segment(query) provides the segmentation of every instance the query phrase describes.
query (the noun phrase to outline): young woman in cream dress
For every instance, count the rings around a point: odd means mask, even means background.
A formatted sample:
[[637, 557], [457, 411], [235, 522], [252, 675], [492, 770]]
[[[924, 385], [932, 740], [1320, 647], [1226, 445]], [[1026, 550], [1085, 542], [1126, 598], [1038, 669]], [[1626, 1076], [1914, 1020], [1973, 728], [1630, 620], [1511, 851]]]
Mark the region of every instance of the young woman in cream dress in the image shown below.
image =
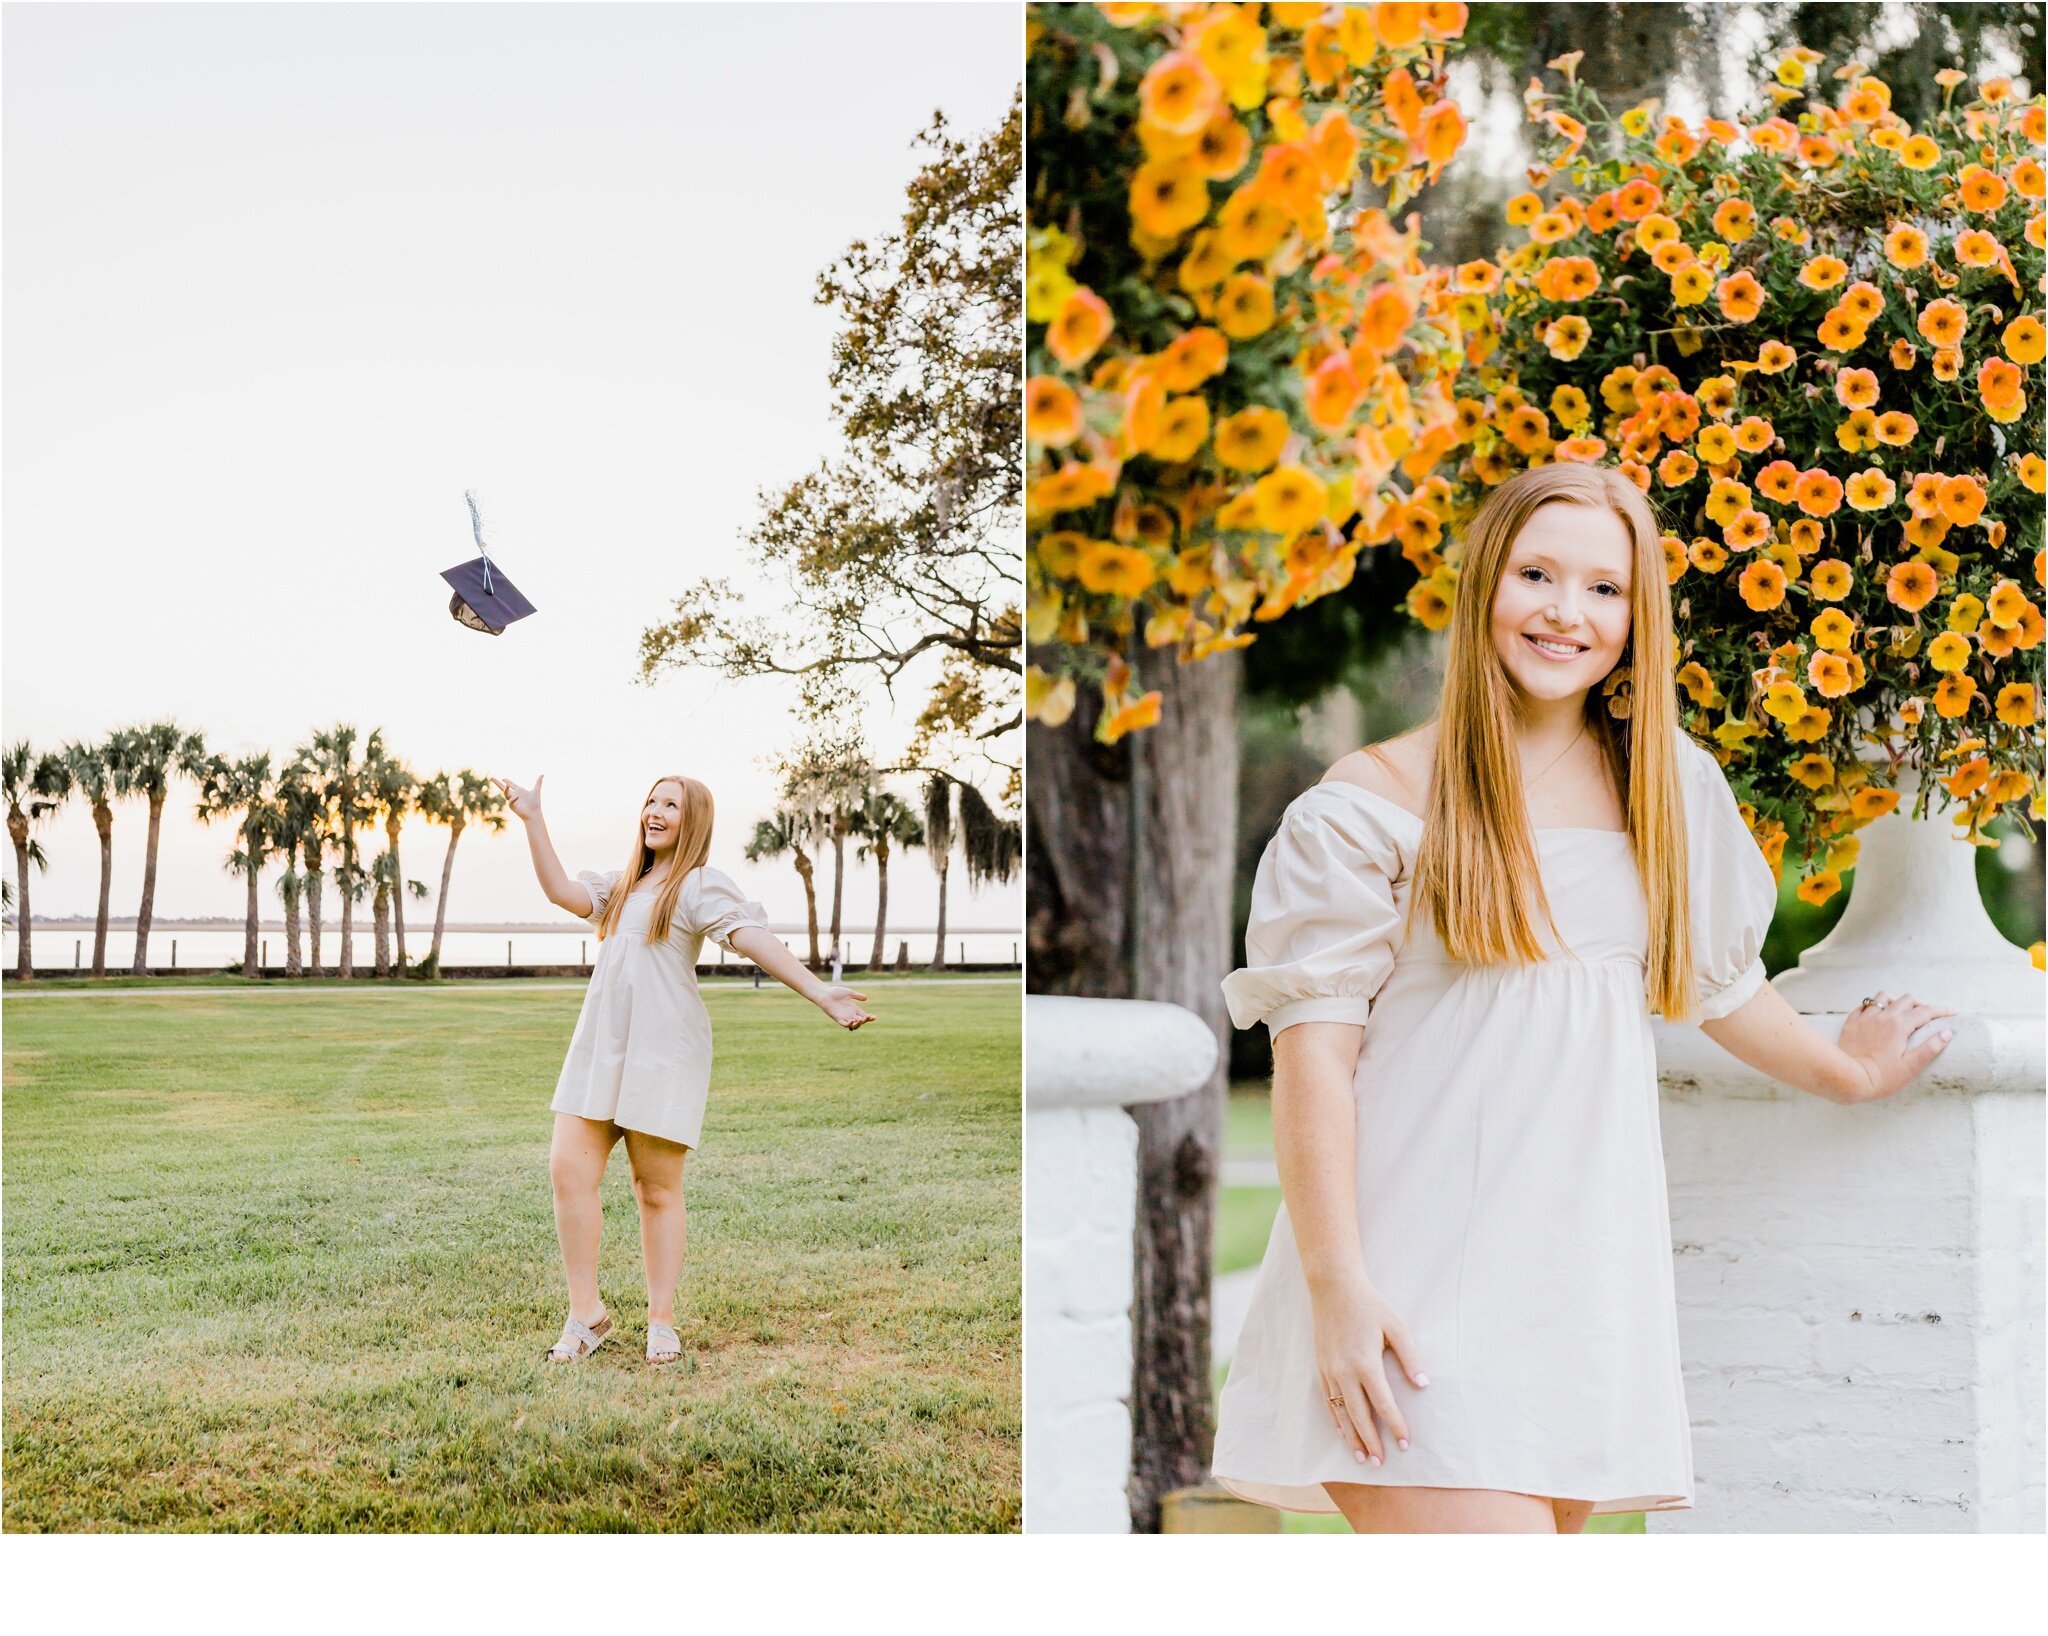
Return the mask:
[[[1715, 761], [1677, 728], [1668, 592], [1657, 524], [1642, 494], [1616, 471], [1561, 462], [1519, 474], [1496, 490], [1469, 527], [1438, 719], [1409, 735], [1346, 757], [1288, 808], [1257, 870], [1244, 966], [1224, 984], [1236, 1026], [1267, 1023], [1274, 1045], [1273, 1128], [1283, 1199], [1220, 1406], [1215, 1475], [1242, 1497], [1295, 1510], [1340, 1511], [1361, 1532], [1578, 1532], [1589, 1513], [1688, 1507], [1693, 1473], [1680, 1363], [1650, 1014], [1695, 1022], [1734, 1056], [1792, 1086], [1846, 1104], [1895, 1094], [1945, 1047], [1949, 1031], [1910, 1037], [1949, 1012], [1906, 996], [1873, 995], [1828, 1042], [1769, 988], [1758, 955], [1775, 904], [1774, 880]], [[1601, 683], [1623, 666], [1633, 682], [1625, 720], [1608, 710]]]
[[526, 830], [535, 871], [548, 900], [594, 924], [600, 950], [553, 1099], [555, 1122], [550, 1162], [557, 1230], [568, 1284], [569, 1313], [550, 1361], [577, 1362], [603, 1343], [613, 1325], [596, 1283], [602, 1224], [600, 1187], [612, 1147], [624, 1138], [639, 1210], [647, 1293], [647, 1361], [668, 1364], [682, 1355], [672, 1309], [685, 1248], [684, 1161], [700, 1139], [712, 1061], [712, 1028], [694, 975], [704, 940], [717, 940], [813, 1002], [834, 1023], [851, 1031], [872, 1020], [860, 991], [819, 981], [769, 932], [762, 906], [745, 899], [731, 878], [707, 866], [714, 811], [710, 791], [699, 781], [675, 774], [657, 780], [645, 798], [627, 870], [566, 875], [548, 836], [541, 806], [542, 776], [530, 790], [496, 780]]

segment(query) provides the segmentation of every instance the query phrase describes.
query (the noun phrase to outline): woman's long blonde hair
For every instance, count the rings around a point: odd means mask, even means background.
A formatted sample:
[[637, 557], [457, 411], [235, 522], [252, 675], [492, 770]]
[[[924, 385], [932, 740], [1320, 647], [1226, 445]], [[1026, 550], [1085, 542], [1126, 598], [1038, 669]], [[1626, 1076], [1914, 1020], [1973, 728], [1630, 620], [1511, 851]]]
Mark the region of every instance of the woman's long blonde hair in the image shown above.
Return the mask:
[[1587, 694], [1588, 725], [1625, 800], [1627, 831], [1649, 910], [1647, 993], [1653, 1009], [1674, 1020], [1691, 1013], [1694, 987], [1685, 823], [1679, 777], [1678, 718], [1671, 664], [1672, 621], [1659, 526], [1645, 496], [1620, 472], [1584, 463], [1560, 462], [1532, 468], [1506, 481], [1490, 495], [1468, 526], [1453, 613], [1426, 822], [1415, 865], [1414, 905], [1430, 916], [1447, 951], [1456, 959], [1482, 963], [1534, 962], [1546, 958], [1535, 927], [1542, 921], [1557, 935], [1542, 883], [1523, 793], [1515, 735], [1516, 694], [1492, 636], [1493, 601], [1514, 540], [1539, 506], [1561, 503], [1609, 509], [1633, 541], [1630, 637], [1614, 673], [1628, 672], [1625, 719], [1614, 719], [1599, 686]]
[[[670, 774], [656, 779], [648, 791], [649, 797], [661, 782], [675, 782], [681, 787], [680, 814], [676, 848], [671, 870], [656, 894], [651, 910], [646, 937], [651, 944], [667, 938], [674, 910], [687, 874], [707, 862], [714, 818], [713, 796], [703, 783], [685, 776]], [[636, 837], [630, 861], [610, 895], [597, 925], [600, 942], [615, 930], [629, 893], [655, 863], [655, 852], [645, 842], [644, 817], [636, 822]]]

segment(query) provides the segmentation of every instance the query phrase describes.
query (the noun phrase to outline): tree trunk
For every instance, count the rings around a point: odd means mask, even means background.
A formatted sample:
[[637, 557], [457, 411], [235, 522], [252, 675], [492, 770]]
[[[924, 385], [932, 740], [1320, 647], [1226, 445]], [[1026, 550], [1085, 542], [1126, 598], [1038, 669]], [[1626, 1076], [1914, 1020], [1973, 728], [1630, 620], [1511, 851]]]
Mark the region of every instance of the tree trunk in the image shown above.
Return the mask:
[[1205, 1479], [1211, 1450], [1210, 1280], [1229, 1028], [1220, 988], [1230, 960], [1236, 810], [1238, 663], [1233, 655], [1186, 665], [1149, 650], [1138, 661], [1144, 685], [1163, 692], [1161, 725], [1105, 747], [1091, 737], [1100, 703], [1087, 697], [1062, 730], [1033, 729], [1030, 758], [1027, 882], [1030, 987], [1033, 991], [1169, 1001], [1202, 1015], [1219, 1037], [1218, 1065], [1208, 1085], [1192, 1096], [1138, 1108], [1140, 1196], [1135, 1255], [1132, 1518], [1137, 1531], [1157, 1531], [1161, 1495]]
[[304, 977], [304, 970], [301, 949], [300, 895], [302, 888], [293, 871], [296, 861], [287, 853], [287, 872], [283, 891], [286, 923], [286, 954], [287, 976], [290, 980]]
[[809, 946], [809, 964], [814, 970], [820, 966], [819, 925], [813, 863], [802, 851], [796, 853], [796, 865], [803, 883], [806, 899]]
[[149, 970], [147, 948], [152, 920], [161, 817], [166, 795], [162, 792], [150, 794], [144, 883], [137, 921], [131, 975], [146, 976]]
[[451, 819], [450, 837], [444, 858], [430, 957], [438, 977], [449, 885], [456, 846], [464, 824], [463, 814], [459, 811]]
[[869, 964], [870, 969], [881, 971], [885, 958], [885, 936], [888, 896], [888, 871], [889, 851], [885, 837], [878, 840], [875, 853], [879, 877], [878, 900], [872, 952]]
[[373, 899], [374, 941], [374, 975], [381, 979], [390, 975], [391, 967], [389, 935], [391, 890], [387, 882], [380, 879], [375, 887]]
[[316, 840], [309, 838], [304, 847], [307, 877], [305, 887], [307, 895], [309, 918], [309, 949], [312, 975], [316, 977], [322, 975], [320, 948], [321, 938], [321, 898], [322, 870], [324, 847]]
[[28, 844], [29, 827], [25, 817], [10, 814], [8, 825], [17, 861], [17, 978], [24, 982], [33, 980], [30, 931], [30, 903], [29, 888], [30, 866]]
[[100, 845], [101, 876], [96, 916], [94, 957], [91, 974], [94, 978], [106, 977], [105, 959], [110, 909], [112, 858], [111, 832], [113, 817], [110, 806], [102, 801], [94, 803], [93, 815]]
[[352, 825], [344, 819], [342, 841], [341, 865], [337, 873], [341, 912], [340, 950], [338, 974], [342, 979], [352, 978], [352, 912], [356, 885], [355, 874], [355, 856]]
[[258, 975], [260, 862], [255, 843], [255, 837], [245, 832], [245, 850], [248, 862], [245, 919], [245, 950], [243, 972], [245, 979], [254, 980]]
[[940, 857], [937, 868], [939, 887], [936, 926], [935, 953], [929, 969], [936, 971], [945, 969], [945, 942], [947, 926], [947, 891], [950, 862], [950, 855]]
[[400, 820], [394, 818], [387, 823], [388, 843], [393, 862], [394, 885], [393, 890], [393, 917], [395, 933], [395, 947], [398, 970], [403, 973], [406, 961], [405, 950], [405, 931], [403, 909], [404, 893], [404, 877], [399, 858], [399, 844]]
[[831, 922], [831, 944], [842, 963], [847, 955], [842, 939], [842, 916], [845, 844], [847, 827], [844, 813], [835, 813], [833, 821], [834, 875]]

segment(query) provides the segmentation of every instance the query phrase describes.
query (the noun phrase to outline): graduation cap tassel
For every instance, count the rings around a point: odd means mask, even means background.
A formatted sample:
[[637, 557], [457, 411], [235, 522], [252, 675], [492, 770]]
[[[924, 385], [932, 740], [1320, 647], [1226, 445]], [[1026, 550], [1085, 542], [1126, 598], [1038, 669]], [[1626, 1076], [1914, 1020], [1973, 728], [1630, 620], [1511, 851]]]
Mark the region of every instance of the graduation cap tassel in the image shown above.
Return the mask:
[[533, 606], [503, 574], [494, 574], [481, 529], [480, 515], [473, 493], [465, 490], [478, 557], [443, 572], [441, 577], [454, 588], [448, 609], [454, 619], [468, 627], [492, 635], [500, 634], [509, 624], [534, 612]]

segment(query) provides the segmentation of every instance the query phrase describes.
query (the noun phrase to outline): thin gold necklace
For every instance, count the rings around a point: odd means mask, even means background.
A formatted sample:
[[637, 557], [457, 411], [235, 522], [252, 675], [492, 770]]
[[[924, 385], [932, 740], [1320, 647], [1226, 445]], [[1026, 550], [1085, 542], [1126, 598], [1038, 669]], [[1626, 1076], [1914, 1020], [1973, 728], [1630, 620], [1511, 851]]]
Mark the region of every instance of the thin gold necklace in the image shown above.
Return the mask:
[[1586, 732], [1586, 725], [1582, 719], [1579, 730], [1560, 753], [1534, 778], [1525, 778], [1524, 787], [1525, 793], [1551, 771], [1569, 754]]

